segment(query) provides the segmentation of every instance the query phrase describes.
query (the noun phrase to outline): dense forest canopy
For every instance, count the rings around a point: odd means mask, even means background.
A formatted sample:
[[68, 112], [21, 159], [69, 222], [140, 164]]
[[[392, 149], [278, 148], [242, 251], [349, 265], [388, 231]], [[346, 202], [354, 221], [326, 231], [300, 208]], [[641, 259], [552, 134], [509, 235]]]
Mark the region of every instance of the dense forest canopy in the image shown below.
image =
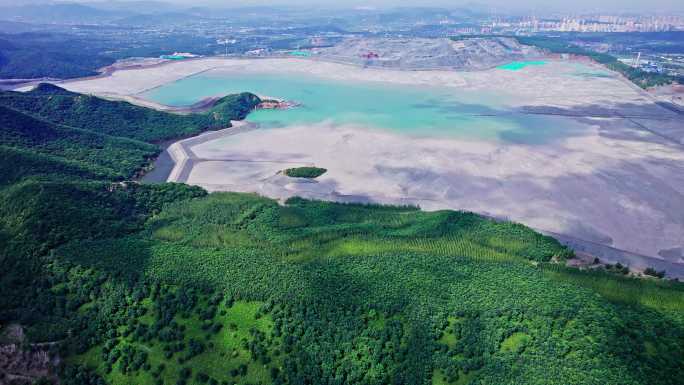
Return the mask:
[[54, 78], [70, 78], [97, 75], [97, 69], [114, 63], [115, 59], [101, 53], [100, 48], [88, 43], [87, 39], [70, 36], [62, 34], [31, 32], [16, 34], [0, 34], [0, 78], [28, 79], [49, 77]]
[[[181, 184], [141, 184], [130, 181], [160, 150], [154, 142], [217, 128], [217, 120], [204, 114], [179, 116], [73, 93], [51, 86], [41, 86], [34, 92], [0, 94], [0, 306], [0, 339], [7, 338], [8, 325], [19, 325], [26, 332], [23, 346], [61, 359], [54, 372], [47, 372], [41, 383], [59, 380], [63, 384], [526, 384], [680, 384], [684, 368], [684, 289], [680, 283], [654, 279], [637, 279], [602, 270], [587, 272], [562, 265], [573, 253], [555, 240], [516, 223], [494, 221], [471, 213], [450, 211], [424, 212], [417, 208], [329, 203], [294, 198], [281, 203], [251, 194], [213, 193]], [[243, 117], [259, 100], [249, 93], [225, 98], [217, 107], [222, 122]]]
[[[43, 78], [66, 79], [97, 75], [101, 69], [114, 63], [118, 60], [135, 57], [157, 57], [175, 52], [192, 52], [203, 55], [214, 55], [217, 50], [223, 54], [223, 47], [218, 46], [215, 39], [205, 36], [197, 36], [185, 33], [181, 30], [171, 34], [149, 34], [144, 28], [131, 35], [121, 37], [120, 29], [102, 30], [95, 25], [88, 34], [87, 26], [79, 25], [79, 34], [73, 34], [57, 27], [58, 31], [54, 31], [44, 25], [37, 31], [23, 31], [18, 27], [8, 27], [9, 33], [0, 32], [0, 79], [26, 79]], [[137, 24], [136, 20], [131, 20], [131, 24]]]
[[177, 115], [141, 107], [125, 102], [108, 100], [92, 96], [74, 93], [44, 82], [27, 93], [13, 92], [0, 93], [0, 105], [29, 113], [52, 122], [113, 136], [122, 137], [148, 142], [157, 142], [173, 138], [195, 135], [205, 130], [230, 127], [230, 120], [241, 120], [260, 103], [260, 99], [255, 95], [247, 93], [226, 96], [216, 101], [207, 112], [199, 114]]

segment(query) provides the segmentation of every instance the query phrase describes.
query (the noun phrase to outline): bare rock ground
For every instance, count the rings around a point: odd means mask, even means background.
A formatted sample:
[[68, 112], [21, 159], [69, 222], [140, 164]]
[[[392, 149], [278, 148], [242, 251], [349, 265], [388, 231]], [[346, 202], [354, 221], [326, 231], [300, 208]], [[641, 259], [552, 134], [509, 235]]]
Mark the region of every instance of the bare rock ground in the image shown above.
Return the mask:
[[333, 47], [323, 49], [318, 51], [317, 58], [350, 64], [374, 67], [397, 68], [408, 70], [444, 69], [469, 70], [479, 70], [486, 69], [513, 61], [542, 57], [544, 53], [533, 47], [521, 45], [514, 38], [471, 38], [454, 41], [450, 39], [382, 38], [354, 38], [348, 39]]
[[55, 381], [56, 379], [53, 369], [59, 362], [58, 357], [50, 352], [51, 343], [37, 344], [25, 344], [23, 330], [20, 325], [13, 324], [5, 327], [2, 331], [2, 341], [0, 341], [0, 385], [27, 385], [32, 384], [37, 380], [41, 378], [46, 378]]

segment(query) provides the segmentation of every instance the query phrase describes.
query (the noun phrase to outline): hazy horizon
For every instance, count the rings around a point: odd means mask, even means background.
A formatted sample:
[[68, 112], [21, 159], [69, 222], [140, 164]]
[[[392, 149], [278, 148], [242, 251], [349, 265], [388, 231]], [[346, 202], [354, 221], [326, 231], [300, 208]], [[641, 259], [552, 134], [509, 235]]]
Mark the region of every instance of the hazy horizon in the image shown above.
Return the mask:
[[[550, 2], [542, 0], [522, 0], [512, 4], [505, 0], [487, 0], [483, 1], [463, 0], [429, 0], [425, 1], [407, 0], [349, 0], [332, 2], [328, 1], [304, 0], [239, 0], [228, 3], [217, 0], [202, 0], [198, 1], [182, 0], [166, 0], [160, 1], [152, 0], [148, 2], [169, 3], [173, 5], [190, 7], [199, 6], [207, 6], [219, 8], [227, 8], [249, 6], [314, 6], [318, 8], [371, 8], [415, 7], [474, 8], [481, 10], [490, 10], [499, 12], [516, 11], [537, 12], [542, 13], [557, 12], [584, 13], [597, 12], [628, 13], [626, 12], [671, 13], [684, 12], [684, 2], [672, 0], [653, 0], [648, 3], [640, 0], [605, 0], [598, 2], [590, 0], [577, 0], [572, 2], [558, 1]], [[39, 0], [1, 0], [0, 5], [9, 6], [16, 6], [40, 3], [79, 3], [84, 4], [111, 3], [103, 0], [69, 0], [61, 1]], [[118, 0], [118, 2], [147, 2], [139, 0]]]

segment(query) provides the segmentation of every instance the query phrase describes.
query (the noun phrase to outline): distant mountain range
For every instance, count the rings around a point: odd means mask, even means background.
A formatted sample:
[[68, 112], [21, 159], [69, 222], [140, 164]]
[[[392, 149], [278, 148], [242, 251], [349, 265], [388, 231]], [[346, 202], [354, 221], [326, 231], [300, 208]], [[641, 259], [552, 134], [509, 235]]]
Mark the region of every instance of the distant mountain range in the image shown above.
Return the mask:
[[58, 2], [42, 1], [18, 3], [14, 1], [0, 0], [0, 20], [22, 21], [31, 23], [54, 24], [77, 24], [100, 23], [112, 23], [119, 20], [142, 15], [158, 15], [177, 12], [185, 9], [186, 7], [158, 1], [124, 1], [81, 3]]
[[106, 10], [80, 4], [72, 3], [64, 3], [60, 4], [33, 4], [17, 6], [7, 6], [0, 8], [0, 19], [7, 20], [50, 24], [57, 23], [77, 23], [81, 24], [106, 22], [134, 15], [135, 12], [120, 10]]
[[[275, 17], [279, 20], [283, 17], [299, 20], [304, 20], [319, 16], [329, 16], [329, 11], [324, 11], [322, 7], [308, 8], [280, 6], [276, 8], [260, 6], [241, 6], [233, 4], [211, 6], [187, 6], [159, 1], [104, 1], [77, 3], [79, 2], [30, 1], [0, 0], [0, 20], [44, 24], [113, 24], [122, 25], [166, 23], [190, 17], [211, 19], [254, 18], [263, 21]], [[417, 18], [436, 21], [448, 16], [471, 17], [475, 14], [479, 14], [479, 10], [467, 8], [456, 10], [428, 7], [413, 7], [409, 8], [357, 10], [341, 9], [335, 12], [336, 17], [356, 18], [359, 14], [378, 22], [392, 22]]]

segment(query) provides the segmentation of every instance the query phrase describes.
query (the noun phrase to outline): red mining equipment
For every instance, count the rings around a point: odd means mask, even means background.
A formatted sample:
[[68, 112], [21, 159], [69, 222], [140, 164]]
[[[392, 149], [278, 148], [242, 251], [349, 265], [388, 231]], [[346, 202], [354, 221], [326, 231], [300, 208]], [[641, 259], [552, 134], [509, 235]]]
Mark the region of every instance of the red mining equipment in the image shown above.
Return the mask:
[[379, 55], [377, 53], [373, 52], [369, 52], [365, 54], [363, 54], [360, 56], [368, 60], [375, 59], [379, 58]]

